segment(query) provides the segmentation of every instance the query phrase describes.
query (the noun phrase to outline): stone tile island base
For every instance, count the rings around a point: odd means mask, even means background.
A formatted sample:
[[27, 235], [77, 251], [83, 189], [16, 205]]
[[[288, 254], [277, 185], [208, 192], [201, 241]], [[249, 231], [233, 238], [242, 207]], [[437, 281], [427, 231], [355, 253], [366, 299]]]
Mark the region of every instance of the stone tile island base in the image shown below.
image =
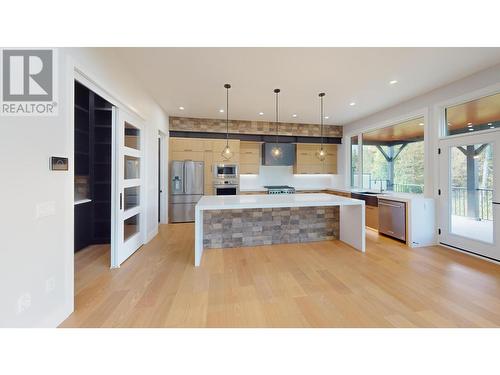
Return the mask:
[[205, 210], [203, 216], [203, 248], [218, 248], [239, 247], [276, 244], [281, 243], [297, 243], [339, 239], [339, 207], [334, 205], [329, 207], [296, 207], [241, 209], [213, 210]]

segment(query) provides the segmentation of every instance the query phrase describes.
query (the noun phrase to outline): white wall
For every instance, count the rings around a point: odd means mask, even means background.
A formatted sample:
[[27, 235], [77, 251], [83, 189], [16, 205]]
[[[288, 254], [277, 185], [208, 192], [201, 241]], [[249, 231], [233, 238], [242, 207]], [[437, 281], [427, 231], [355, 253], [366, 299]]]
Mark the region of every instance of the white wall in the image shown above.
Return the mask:
[[[374, 127], [387, 126], [398, 121], [407, 119], [416, 115], [422, 115], [426, 116], [425, 130], [426, 134], [425, 195], [429, 197], [436, 197], [436, 193], [439, 175], [438, 164], [436, 160], [439, 137], [439, 114], [437, 108], [441, 103], [474, 93], [478, 95], [486, 95], [493, 90], [497, 90], [500, 82], [500, 64], [487, 69], [407, 101], [354, 122], [345, 125], [343, 142], [346, 146], [349, 137]], [[349, 148], [344, 147], [344, 168], [348, 173]], [[350, 176], [346, 175], [347, 182]]]
[[[3, 210], [0, 221], [0, 326], [56, 326], [73, 311], [73, 230], [72, 226], [73, 206], [73, 172], [49, 172], [48, 161], [50, 156], [65, 156], [70, 158], [70, 167], [73, 166], [72, 120], [69, 116], [72, 103], [71, 83], [73, 79], [73, 64], [118, 100], [137, 112], [146, 121], [147, 205], [147, 232], [152, 236], [157, 230], [157, 136], [159, 128], [168, 134], [168, 117], [156, 102], [142, 90], [139, 83], [116, 56], [105, 49], [78, 48], [74, 49], [59, 49], [58, 62], [59, 113], [57, 117], [0, 117], [1, 136], [0, 141], [0, 206]], [[52, 202], [55, 207], [55, 215], [36, 219], [36, 205], [45, 202]]]
[[336, 188], [345, 188], [344, 158], [343, 145], [338, 145], [338, 174], [334, 175], [293, 175], [293, 167], [281, 166], [260, 166], [259, 175], [240, 175], [240, 190], [262, 189], [265, 185], [287, 185], [295, 187], [297, 189], [313, 189]]

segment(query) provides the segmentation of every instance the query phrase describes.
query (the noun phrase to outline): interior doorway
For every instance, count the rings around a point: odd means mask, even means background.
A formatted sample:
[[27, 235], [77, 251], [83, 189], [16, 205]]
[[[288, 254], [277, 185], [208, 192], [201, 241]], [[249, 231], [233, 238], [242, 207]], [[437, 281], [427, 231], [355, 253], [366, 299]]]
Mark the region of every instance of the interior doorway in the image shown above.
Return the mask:
[[167, 211], [168, 204], [167, 203], [168, 192], [167, 191], [167, 178], [168, 174], [167, 167], [167, 136], [163, 131], [158, 131], [158, 185], [157, 189], [158, 193], [158, 224], [166, 224], [168, 216]]
[[79, 82], [75, 80], [74, 93], [75, 102], [74, 109], [74, 244], [74, 251], [78, 252], [91, 246], [99, 245], [105, 251], [110, 249], [112, 234], [112, 149], [113, 105], [103, 98]]
[[500, 196], [499, 192], [500, 178], [500, 132], [492, 132], [480, 134], [467, 135], [440, 140], [440, 179], [439, 200], [440, 204], [439, 221], [439, 243], [493, 260], [500, 261]]

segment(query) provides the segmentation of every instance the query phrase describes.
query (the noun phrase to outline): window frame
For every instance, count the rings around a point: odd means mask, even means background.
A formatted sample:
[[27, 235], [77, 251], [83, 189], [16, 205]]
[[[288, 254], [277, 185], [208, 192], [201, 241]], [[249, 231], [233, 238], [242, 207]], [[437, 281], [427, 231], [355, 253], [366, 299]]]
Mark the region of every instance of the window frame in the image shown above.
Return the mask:
[[347, 154], [346, 160], [349, 173], [348, 178], [349, 188], [354, 189], [363, 189], [362, 184], [362, 177], [358, 179], [358, 185], [354, 186], [350, 185], [353, 178], [351, 166], [352, 166], [352, 137], [358, 136], [358, 142], [359, 152], [358, 156], [359, 160], [359, 176], [363, 176], [364, 171], [363, 160], [363, 134], [380, 129], [396, 125], [401, 123], [419, 118], [424, 118], [424, 186], [423, 193], [426, 197], [433, 189], [429, 185], [431, 168], [429, 168], [430, 159], [429, 157], [431, 148], [430, 141], [431, 138], [429, 133], [431, 129], [429, 125], [429, 115], [427, 107], [422, 109], [415, 111], [384, 121], [379, 122], [372, 126], [364, 127], [356, 131], [350, 132], [346, 134]]
[[[446, 108], [464, 104], [468, 102], [481, 99], [493, 95], [500, 94], [500, 83], [498, 84], [494, 84], [481, 89], [472, 91], [467, 93], [438, 103], [434, 106], [435, 120], [438, 125], [438, 140], [451, 139], [465, 136], [469, 133], [463, 133], [451, 135], [446, 135], [447, 129]], [[478, 134], [485, 134], [500, 131], [500, 127], [495, 129], [487, 129], [471, 133]]]

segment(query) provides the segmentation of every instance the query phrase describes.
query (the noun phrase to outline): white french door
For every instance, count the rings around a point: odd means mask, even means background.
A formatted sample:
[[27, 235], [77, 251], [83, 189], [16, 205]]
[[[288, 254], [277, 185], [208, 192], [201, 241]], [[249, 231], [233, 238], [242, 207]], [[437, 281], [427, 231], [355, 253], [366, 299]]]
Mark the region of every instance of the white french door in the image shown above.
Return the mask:
[[440, 178], [439, 185], [440, 189], [439, 204], [440, 243], [449, 246], [495, 260], [500, 260], [500, 132], [491, 132], [486, 134], [467, 135], [446, 139], [440, 141]]
[[115, 189], [113, 190], [114, 236], [112, 243], [111, 267], [118, 267], [140, 247], [145, 242], [145, 200], [144, 177], [145, 172], [144, 163], [144, 128], [141, 120], [124, 110], [115, 108], [114, 116], [116, 120], [115, 133], [115, 159], [114, 163], [116, 167], [115, 176]]

